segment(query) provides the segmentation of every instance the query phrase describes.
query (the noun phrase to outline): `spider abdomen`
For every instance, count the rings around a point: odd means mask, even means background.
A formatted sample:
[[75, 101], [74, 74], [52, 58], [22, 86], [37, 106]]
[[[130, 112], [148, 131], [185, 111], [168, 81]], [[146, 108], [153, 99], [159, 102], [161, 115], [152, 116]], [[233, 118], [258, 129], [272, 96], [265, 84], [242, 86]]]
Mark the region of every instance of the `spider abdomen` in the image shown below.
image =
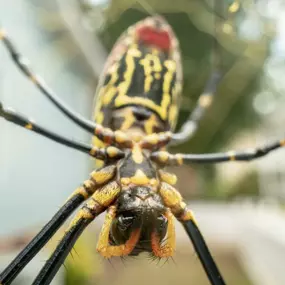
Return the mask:
[[100, 81], [96, 94], [94, 113], [95, 122], [115, 130], [119, 129], [128, 132], [131, 136], [134, 131], [145, 134], [173, 130], [175, 126], [177, 117], [179, 101], [182, 83], [182, 71], [178, 41], [170, 25], [161, 17], [150, 17], [137, 23], [130, 28], [118, 39], [109, 56]]

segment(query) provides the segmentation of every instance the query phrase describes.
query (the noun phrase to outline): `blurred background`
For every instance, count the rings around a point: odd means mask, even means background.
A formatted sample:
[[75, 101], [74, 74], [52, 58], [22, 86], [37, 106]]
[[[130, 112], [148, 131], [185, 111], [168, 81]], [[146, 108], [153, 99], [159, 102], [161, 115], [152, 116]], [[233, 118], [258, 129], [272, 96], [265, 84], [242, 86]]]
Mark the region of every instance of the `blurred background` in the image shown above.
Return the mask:
[[[172, 152], [203, 153], [251, 147], [284, 137], [285, 103], [283, 74], [285, 70], [285, 3], [281, 0], [185, 0], [163, 0], [53, 0], [47, 1], [20, 0], [2, 2], [0, 12], [1, 22], [22, 53], [29, 58], [34, 68], [48, 83], [64, 101], [86, 117], [91, 118], [94, 95], [98, 79], [108, 53], [119, 36], [127, 27], [149, 15], [156, 13], [162, 14], [170, 23], [180, 41], [183, 59], [184, 83], [182, 106], [179, 116], [179, 126], [184, 121], [193, 108], [211, 72], [214, 41], [216, 39], [225, 76], [218, 88], [215, 102], [201, 123], [199, 130], [191, 141], [172, 149]], [[196, 214], [200, 227], [226, 281], [229, 285], [285, 285], [285, 276], [283, 266], [285, 262], [285, 150], [281, 149], [255, 162], [247, 163], [227, 163], [215, 166], [197, 165], [172, 169], [179, 177], [178, 188]], [[95, 163], [85, 155], [52, 142], [0, 119], [0, 226], [0, 267], [4, 268], [58, 209], [72, 191], [85, 180]], [[104, 261], [96, 252], [96, 244], [103, 217], [99, 217], [83, 235], [75, 246], [75, 250], [52, 284], [64, 285], [83, 284], [179, 284], [210, 284], [195, 253], [181, 226], [177, 224], [177, 250], [173, 260], [152, 262], [145, 255], [135, 259]], [[66, 136], [88, 142], [92, 139], [83, 131], [76, 127], [49, 103], [18, 70], [11, 61], [5, 49], [0, 47], [0, 100], [3, 104], [31, 117], [37, 122]], [[41, 252], [13, 284], [29, 285], [59, 239], [60, 232]]]

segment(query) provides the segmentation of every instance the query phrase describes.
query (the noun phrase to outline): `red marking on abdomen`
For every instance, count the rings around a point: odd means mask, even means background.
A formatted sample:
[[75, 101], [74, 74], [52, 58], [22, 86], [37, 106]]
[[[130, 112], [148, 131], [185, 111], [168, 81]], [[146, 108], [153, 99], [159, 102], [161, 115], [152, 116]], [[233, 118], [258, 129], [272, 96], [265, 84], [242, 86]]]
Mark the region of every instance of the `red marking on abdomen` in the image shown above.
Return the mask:
[[138, 39], [146, 45], [151, 45], [159, 48], [163, 50], [169, 51], [170, 49], [171, 42], [169, 33], [166, 31], [160, 31], [152, 27], [142, 27], [137, 30]]

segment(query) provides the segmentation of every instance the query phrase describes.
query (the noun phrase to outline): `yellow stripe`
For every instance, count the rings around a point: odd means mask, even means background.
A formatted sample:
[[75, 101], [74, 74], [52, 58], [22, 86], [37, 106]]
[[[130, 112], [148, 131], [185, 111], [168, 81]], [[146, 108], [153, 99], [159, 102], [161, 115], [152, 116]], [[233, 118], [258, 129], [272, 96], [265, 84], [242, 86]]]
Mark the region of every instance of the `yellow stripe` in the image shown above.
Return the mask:
[[119, 149], [115, 147], [111, 146], [110, 146], [108, 147], [107, 147], [106, 151], [108, 156], [111, 158], [113, 158], [117, 156], [119, 152]]
[[116, 63], [109, 69], [108, 74], [111, 74], [111, 78], [109, 82], [98, 91], [98, 98], [96, 102], [94, 115], [94, 119], [96, 123], [101, 124], [103, 124], [102, 123], [104, 119], [104, 114], [102, 111], [102, 106], [104, 105], [108, 105], [116, 94], [117, 92], [117, 88], [113, 87], [118, 78], [118, 69], [119, 65]]
[[227, 154], [230, 160], [231, 161], [235, 161], [235, 157], [236, 153], [233, 151], [229, 151]]
[[[159, 59], [158, 56], [151, 54], [147, 54], [144, 59], [140, 60], [140, 64], [144, 67], [145, 81], [144, 89], [145, 93], [147, 93], [151, 90], [151, 86], [154, 79], [152, 73], [155, 72], [155, 78], [159, 77], [158, 79], [160, 78], [160, 74], [158, 74], [162, 71], [162, 67]], [[153, 63], [153, 65], [150, 64]]]
[[31, 130], [33, 129], [33, 125], [31, 123], [27, 123], [29, 124], [25, 125], [25, 128]]
[[133, 113], [133, 110], [132, 109], [128, 109], [128, 111], [127, 109], [125, 113], [124, 111], [124, 120], [120, 128], [120, 130], [125, 131], [129, 129], [133, 124], [134, 123], [136, 122], [136, 119]]
[[202, 95], [201, 95], [199, 99], [199, 105], [204, 108], [206, 108], [210, 106], [212, 104], [213, 98], [211, 95], [212, 94], [207, 93]]
[[159, 126], [158, 121], [158, 119], [156, 115], [152, 114], [146, 122], [145, 120], [145, 124], [144, 127], [147, 135], [148, 133], [149, 135], [153, 133], [154, 132], [154, 128], [155, 126]]
[[[127, 67], [124, 75], [125, 81], [121, 83], [118, 87], [119, 94], [115, 101], [115, 107], [121, 107], [129, 104], [140, 105], [148, 108], [156, 112], [160, 116], [162, 120], [166, 120], [168, 107], [171, 101], [170, 88], [176, 69], [176, 65], [175, 61], [171, 60], [167, 60], [163, 63], [168, 70], [164, 76], [163, 85], [163, 96], [162, 100], [161, 105], [157, 105], [151, 100], [146, 98], [138, 97], [128, 97], [127, 92], [132, 79], [135, 67], [134, 57], [138, 57], [141, 56], [141, 53], [137, 53], [133, 51], [139, 51], [135, 48], [132, 48], [127, 54], [126, 59], [126, 63]], [[153, 68], [157, 71], [160, 71], [162, 68], [159, 61], [156, 57], [152, 55], [148, 55], [146, 58], [140, 61], [145, 69], [146, 80], [145, 85], [145, 90], [150, 90], [152, 80], [154, 79], [149, 77], [149, 73]], [[154, 67], [150, 68], [150, 57], [154, 62]]]
[[158, 158], [160, 162], [166, 162], [169, 158], [169, 153], [165, 151], [161, 151], [160, 153], [159, 151]]
[[133, 159], [135, 163], [140, 164], [143, 162], [143, 154], [141, 149], [139, 145], [137, 144], [135, 144], [132, 150], [132, 159]]
[[164, 170], [159, 170], [159, 174], [162, 181], [167, 183], [171, 185], [175, 185], [177, 181], [177, 176], [174, 174], [168, 172], [162, 171]]
[[122, 95], [115, 99], [115, 107], [119, 107], [130, 104], [137, 104], [148, 108], [158, 113], [162, 119], [166, 119], [166, 117], [163, 113], [160, 106], [156, 105], [152, 100], [146, 98], [138, 97], [129, 97], [126, 95]]
[[183, 156], [180, 154], [175, 154], [175, 158], [177, 162], [179, 165], [183, 165]]
[[0, 40], [4, 39], [6, 35], [6, 33], [4, 29], [0, 29]]
[[121, 184], [125, 185], [129, 185], [131, 181], [129, 177], [124, 177], [120, 179]]
[[234, 1], [231, 5], [228, 10], [230, 13], [235, 13], [239, 10], [240, 6], [240, 3], [238, 1]]
[[95, 156], [98, 150], [98, 148], [96, 147], [92, 147], [92, 149], [90, 151], [90, 155], [94, 156], [94, 154]]
[[119, 94], [118, 98], [119, 97], [126, 94], [129, 87], [131, 83], [135, 69], [135, 63], [134, 59], [135, 57], [139, 57], [141, 56], [141, 52], [136, 48], [136, 45], [133, 45], [128, 51], [126, 57], [126, 70], [124, 74], [124, 79], [125, 79], [118, 87]]
[[145, 80], [144, 85], [144, 92], [147, 93], [150, 91], [152, 82], [153, 81], [152, 70], [151, 64], [151, 60], [147, 55], [144, 59], [140, 60], [140, 64], [144, 67]]
[[135, 174], [134, 176], [130, 177], [131, 184], [132, 183], [138, 185], [147, 185], [149, 183], [149, 179], [141, 169], [138, 169]]

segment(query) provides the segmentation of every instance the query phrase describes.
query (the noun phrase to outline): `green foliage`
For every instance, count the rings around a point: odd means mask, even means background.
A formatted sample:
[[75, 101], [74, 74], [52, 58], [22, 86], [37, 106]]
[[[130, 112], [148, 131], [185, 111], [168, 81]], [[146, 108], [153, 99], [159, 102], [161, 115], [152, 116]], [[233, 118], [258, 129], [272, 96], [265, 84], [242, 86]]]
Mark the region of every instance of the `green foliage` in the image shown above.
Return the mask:
[[97, 283], [99, 277], [102, 272], [103, 268], [95, 249], [96, 242], [94, 242], [94, 236], [96, 236], [93, 231], [89, 231], [87, 230], [78, 240], [75, 245], [74, 249], [72, 250], [65, 263], [66, 272], [64, 285], [86, 285], [93, 284]]
[[226, 199], [234, 199], [238, 197], [249, 197], [247, 196], [254, 197], [258, 197], [259, 195], [258, 177], [256, 171], [251, 171], [253, 172], [247, 173], [247, 174], [243, 179], [229, 189], [227, 189], [227, 194]]

